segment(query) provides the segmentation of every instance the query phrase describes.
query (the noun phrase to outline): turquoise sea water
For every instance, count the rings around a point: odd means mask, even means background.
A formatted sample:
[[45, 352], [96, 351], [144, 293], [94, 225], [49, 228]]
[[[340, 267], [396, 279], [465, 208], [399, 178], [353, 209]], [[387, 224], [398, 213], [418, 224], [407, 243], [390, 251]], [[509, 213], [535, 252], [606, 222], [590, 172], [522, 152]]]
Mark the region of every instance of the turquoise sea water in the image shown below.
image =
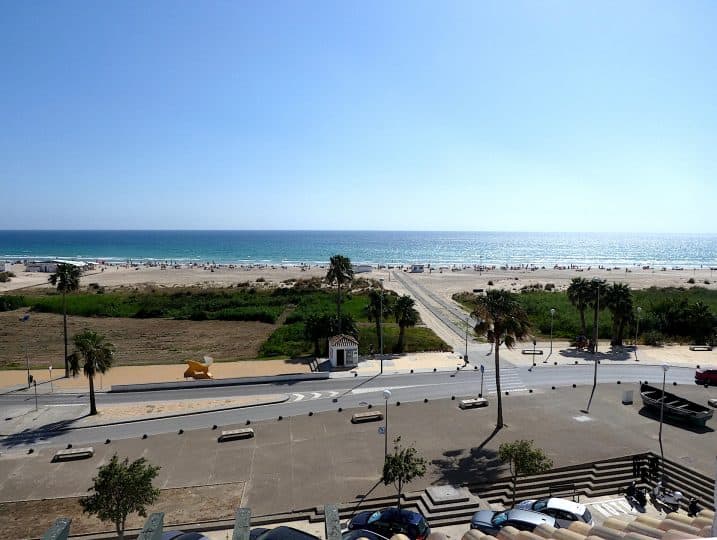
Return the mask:
[[333, 254], [344, 254], [356, 263], [389, 264], [416, 263], [446, 264], [485, 264], [506, 265], [534, 264], [539, 266], [600, 264], [615, 266], [650, 265], [654, 266], [717, 267], [717, 235], [621, 234], [587, 233], [449, 232], [349, 231], [9, 231], [0, 231], [0, 260], [55, 258], [68, 258], [114, 262], [164, 260], [227, 263], [265, 263], [282, 264], [325, 263]]

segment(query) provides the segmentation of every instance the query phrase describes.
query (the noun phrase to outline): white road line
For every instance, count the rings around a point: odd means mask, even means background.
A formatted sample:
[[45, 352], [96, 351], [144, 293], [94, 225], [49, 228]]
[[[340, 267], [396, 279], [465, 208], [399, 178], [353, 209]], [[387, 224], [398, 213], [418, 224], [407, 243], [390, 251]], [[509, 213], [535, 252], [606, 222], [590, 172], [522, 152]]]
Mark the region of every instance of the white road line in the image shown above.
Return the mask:
[[327, 396], [332, 398], [338, 395], [340, 393], [336, 391], [329, 391], [329, 396]]
[[296, 402], [303, 400], [305, 396], [302, 394], [296, 393], [291, 394], [297, 398], [293, 401], [298, 401]]
[[311, 392], [312, 396], [312, 399], [317, 399], [321, 397], [321, 393], [319, 392]]

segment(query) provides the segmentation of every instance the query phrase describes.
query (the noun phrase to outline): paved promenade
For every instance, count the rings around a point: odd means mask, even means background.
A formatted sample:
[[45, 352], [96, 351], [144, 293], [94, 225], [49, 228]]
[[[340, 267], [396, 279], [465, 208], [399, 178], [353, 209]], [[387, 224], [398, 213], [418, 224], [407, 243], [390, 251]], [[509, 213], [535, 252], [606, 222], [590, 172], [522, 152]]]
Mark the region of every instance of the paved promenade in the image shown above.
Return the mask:
[[[0, 502], [84, 495], [97, 468], [114, 453], [132, 458], [143, 456], [162, 467], [158, 482], [160, 489], [212, 485], [217, 502], [222, 500], [223, 490], [258, 515], [306, 508], [332, 501], [344, 502], [357, 501], [364, 495], [389, 495], [391, 490], [378, 484], [385, 440], [376, 431], [382, 423], [350, 424], [351, 411], [343, 410], [255, 423], [256, 439], [217, 444], [217, 432], [209, 427], [201, 430], [95, 444], [95, 456], [88, 460], [51, 464], [54, 449], [44, 446], [31, 455], [12, 451], [0, 457]], [[473, 480], [494, 478], [505, 473], [495, 454], [500, 443], [521, 438], [532, 439], [552, 457], [556, 467], [644, 451], [660, 451], [657, 441], [658, 421], [641, 412], [641, 404], [621, 405], [620, 396], [627, 385], [600, 385], [588, 416], [582, 413], [590, 387], [566, 388], [528, 394], [512, 394], [504, 398], [506, 427], [494, 435], [495, 398], [487, 409], [460, 411], [453, 400], [443, 400], [389, 406], [389, 438], [400, 435], [405, 443], [414, 445], [431, 462], [426, 477], [411, 484], [411, 490], [444, 483], [455, 484]], [[693, 431], [666, 424], [663, 435], [666, 456], [712, 476], [717, 438], [711, 420], [706, 430]], [[691, 385], [679, 385], [679, 394], [701, 402], [715, 395], [715, 390]], [[27, 521], [34, 530], [40, 530], [52, 521], [53, 514]], [[167, 523], [180, 519], [177, 509], [168, 508]], [[237, 413], [237, 426], [244, 426], [242, 413]]]

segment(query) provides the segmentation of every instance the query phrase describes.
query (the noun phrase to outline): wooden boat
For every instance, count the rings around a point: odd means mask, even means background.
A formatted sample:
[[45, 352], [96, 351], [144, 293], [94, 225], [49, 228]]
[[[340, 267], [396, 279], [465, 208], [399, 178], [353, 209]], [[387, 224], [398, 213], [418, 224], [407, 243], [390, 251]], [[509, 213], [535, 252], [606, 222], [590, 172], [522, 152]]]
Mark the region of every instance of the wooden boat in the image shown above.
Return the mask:
[[[686, 399], [664, 391], [664, 415], [683, 420], [699, 426], [705, 426], [706, 422], [713, 416], [713, 410], [705, 406], [690, 401]], [[659, 412], [662, 406], [663, 392], [661, 388], [642, 383], [640, 391], [644, 405], [653, 409]]]

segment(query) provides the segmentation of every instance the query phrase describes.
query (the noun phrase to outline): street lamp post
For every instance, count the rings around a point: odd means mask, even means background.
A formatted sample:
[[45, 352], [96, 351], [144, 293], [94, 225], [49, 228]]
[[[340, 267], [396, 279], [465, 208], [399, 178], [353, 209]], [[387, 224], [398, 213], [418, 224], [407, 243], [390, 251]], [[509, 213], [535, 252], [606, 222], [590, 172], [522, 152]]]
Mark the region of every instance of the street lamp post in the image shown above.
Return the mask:
[[383, 396], [385, 400], [385, 416], [384, 437], [385, 441], [384, 462], [385, 463], [388, 451], [388, 401], [391, 396], [391, 392], [387, 389], [383, 389]]
[[49, 372], [49, 376], [51, 387], [51, 392], [54, 393], [53, 383], [52, 376], [52, 370], [53, 368], [51, 364], [48, 367]]
[[382, 326], [383, 304], [383, 285], [384, 279], [380, 278], [381, 291], [380, 292], [380, 300], [379, 323], [379, 341], [380, 363], [380, 373], [383, 374], [383, 360], [384, 362], [383, 353], [383, 330]]
[[[550, 347], [549, 358], [552, 354], [553, 350], [553, 335], [554, 315], [556, 310], [552, 307], [550, 310], [551, 319], [550, 336]], [[547, 359], [543, 362], [546, 363]]]
[[[588, 415], [590, 407], [593, 398], [597, 383], [597, 371], [598, 359], [595, 355], [594, 359], [594, 377], [593, 384], [588, 404], [584, 411]], [[596, 309], [597, 314], [599, 315], [600, 281], [597, 277], [594, 277], [592, 281], [596, 284], [597, 288]], [[597, 353], [598, 349], [597, 343], [598, 335], [598, 317], [595, 318], [594, 337], [594, 352]]]
[[[27, 331], [23, 331], [23, 337], [26, 360], [27, 378], [27, 384], [29, 389], [32, 383], [32, 377], [30, 373], [29, 362], [29, 356], [27, 344]], [[20, 318], [20, 322], [23, 323], [28, 322], [31, 316], [27, 313]]]
[[664, 413], [665, 391], [665, 385], [666, 373], [669, 369], [669, 365], [665, 364], [662, 367], [663, 373], [662, 394], [661, 398], [660, 411], [660, 422], [659, 433], [658, 437], [659, 441], [661, 456], [661, 479], [664, 479], [664, 455], [662, 439], [662, 432]]
[[636, 327], [635, 334], [635, 361], [639, 361], [638, 356], [638, 336], [639, 328], [640, 316], [642, 309], [642, 308], [638, 306], [636, 311], [637, 311]]
[[599, 322], [599, 316], [600, 284], [600, 280], [595, 276], [592, 281], [596, 284], [596, 313], [594, 329], [594, 353], [598, 353]]

